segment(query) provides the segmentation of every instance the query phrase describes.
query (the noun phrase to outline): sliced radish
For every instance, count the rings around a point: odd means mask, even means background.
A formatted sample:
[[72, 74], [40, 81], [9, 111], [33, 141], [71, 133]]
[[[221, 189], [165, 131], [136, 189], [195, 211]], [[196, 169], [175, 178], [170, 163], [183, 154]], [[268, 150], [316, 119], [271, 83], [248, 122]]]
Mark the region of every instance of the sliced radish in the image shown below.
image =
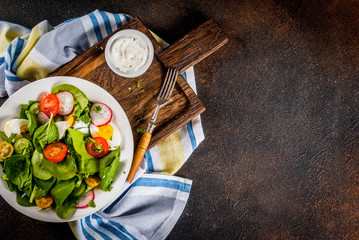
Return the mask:
[[58, 114], [61, 115], [67, 115], [71, 113], [74, 107], [74, 97], [71, 92], [66, 91], [62, 91], [57, 94], [56, 95], [59, 101], [59, 109]]
[[77, 203], [76, 208], [84, 208], [88, 207], [88, 205], [89, 201], [94, 200], [95, 196], [94, 192], [92, 189], [90, 190], [83, 195], [79, 200], [78, 205]]
[[98, 127], [108, 124], [111, 121], [112, 117], [112, 111], [106, 104], [102, 103], [96, 103], [92, 105], [90, 112], [90, 116], [93, 124]]
[[37, 117], [40, 124], [42, 125], [48, 122], [50, 119], [46, 114], [46, 113], [39, 111], [41, 112], [39, 112]]

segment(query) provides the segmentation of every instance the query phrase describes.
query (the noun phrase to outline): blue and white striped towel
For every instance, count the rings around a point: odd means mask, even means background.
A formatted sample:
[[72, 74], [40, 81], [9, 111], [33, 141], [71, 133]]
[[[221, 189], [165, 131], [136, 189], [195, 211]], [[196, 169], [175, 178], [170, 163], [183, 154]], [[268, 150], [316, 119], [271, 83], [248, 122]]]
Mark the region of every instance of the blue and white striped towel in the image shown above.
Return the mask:
[[[115, 200], [95, 214], [74, 222], [70, 225], [79, 239], [163, 239], [168, 235], [180, 216], [187, 202], [191, 188], [191, 180], [172, 176], [186, 161], [191, 154], [204, 138], [200, 117], [197, 117], [147, 152], [139, 170], [136, 175], [134, 183], [130, 186], [127, 181], [118, 196]], [[0, 97], [10, 95], [20, 88], [32, 81], [43, 78], [62, 65], [67, 63], [90, 47], [127, 22], [131, 17], [124, 14], [113, 14], [97, 10], [84, 16], [66, 21], [53, 28], [46, 20], [31, 29], [0, 20]], [[196, 89], [193, 67], [183, 75], [194, 90]], [[158, 41], [163, 42], [156, 36]]]

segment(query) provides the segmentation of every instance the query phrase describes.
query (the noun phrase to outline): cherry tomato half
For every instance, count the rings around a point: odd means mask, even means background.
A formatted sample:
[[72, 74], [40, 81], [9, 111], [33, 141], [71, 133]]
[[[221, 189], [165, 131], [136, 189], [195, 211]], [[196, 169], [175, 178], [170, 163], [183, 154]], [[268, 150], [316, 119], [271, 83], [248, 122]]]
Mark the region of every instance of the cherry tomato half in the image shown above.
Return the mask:
[[0, 159], [6, 159], [6, 158], [11, 156], [14, 150], [13, 146], [11, 144], [4, 141], [0, 143]]
[[101, 181], [102, 180], [98, 177], [100, 176], [95, 175], [92, 175], [88, 176], [88, 177], [84, 179], [86, 183], [89, 187], [93, 188], [99, 185], [100, 185]]
[[43, 95], [40, 101], [40, 111], [44, 112], [50, 118], [52, 113], [54, 117], [58, 112], [59, 108], [59, 101], [56, 95], [50, 94], [48, 93]]
[[44, 154], [46, 159], [52, 162], [58, 162], [62, 161], [65, 157], [67, 152], [67, 147], [65, 144], [57, 142], [58, 143], [52, 143], [46, 146], [44, 150]]
[[52, 196], [48, 194], [48, 195], [41, 197], [35, 198], [35, 202], [38, 207], [42, 208], [46, 208], [50, 207], [53, 202], [53, 200]]
[[94, 142], [90, 141], [92, 142], [87, 143], [87, 150], [90, 155], [94, 157], [99, 158], [103, 157], [108, 154], [109, 147], [107, 142], [104, 138], [100, 137], [97, 137], [93, 138]]

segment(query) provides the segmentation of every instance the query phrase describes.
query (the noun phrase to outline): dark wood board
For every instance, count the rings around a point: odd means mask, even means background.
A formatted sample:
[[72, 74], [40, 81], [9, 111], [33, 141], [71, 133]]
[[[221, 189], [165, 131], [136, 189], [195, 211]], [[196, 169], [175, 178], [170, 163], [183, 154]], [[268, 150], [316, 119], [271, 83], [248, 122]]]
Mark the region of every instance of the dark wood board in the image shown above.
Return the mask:
[[177, 69], [180, 73], [184, 72], [195, 64], [201, 61], [227, 43], [228, 39], [220, 28], [212, 18], [187, 34], [182, 38], [169, 47], [164, 51], [157, 54], [162, 63], [167, 67], [171, 67]]
[[[140, 19], [136, 17], [122, 27], [93, 46], [84, 53], [74, 59], [51, 74], [51, 76], [69, 76], [81, 78], [92, 82], [102, 87], [110, 93], [119, 103], [124, 110], [129, 120], [133, 133], [135, 146], [139, 143], [140, 135], [135, 129], [146, 129], [157, 104], [157, 97], [166, 73], [166, 69], [163, 65], [168, 66], [168, 64], [164, 64], [156, 57], [167, 52], [165, 51], [158, 44], [152, 35]], [[145, 74], [137, 78], [124, 78], [111, 71], [106, 62], [104, 50], [107, 42], [110, 37], [118, 31], [124, 29], [136, 29], [144, 33], [150, 38], [154, 48], [155, 56], [151, 65]], [[181, 75], [178, 75], [177, 82], [172, 97], [166, 107], [162, 107], [158, 116], [149, 149], [204, 111], [205, 109], [204, 105]], [[191, 60], [187, 59], [186, 64], [187, 68], [199, 61], [196, 57]], [[182, 53], [177, 53], [178, 59], [183, 59]], [[214, 51], [211, 44], [209, 51]]]

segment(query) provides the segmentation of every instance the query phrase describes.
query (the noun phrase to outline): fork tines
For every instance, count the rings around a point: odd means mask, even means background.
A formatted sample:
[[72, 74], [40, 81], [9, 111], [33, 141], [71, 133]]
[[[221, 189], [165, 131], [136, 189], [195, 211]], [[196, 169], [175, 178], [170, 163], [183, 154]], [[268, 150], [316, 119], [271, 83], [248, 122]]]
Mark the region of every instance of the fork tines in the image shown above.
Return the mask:
[[172, 68], [168, 68], [164, 83], [162, 87], [158, 96], [158, 100], [166, 100], [168, 101], [172, 94], [176, 81], [178, 73], [178, 71]]

